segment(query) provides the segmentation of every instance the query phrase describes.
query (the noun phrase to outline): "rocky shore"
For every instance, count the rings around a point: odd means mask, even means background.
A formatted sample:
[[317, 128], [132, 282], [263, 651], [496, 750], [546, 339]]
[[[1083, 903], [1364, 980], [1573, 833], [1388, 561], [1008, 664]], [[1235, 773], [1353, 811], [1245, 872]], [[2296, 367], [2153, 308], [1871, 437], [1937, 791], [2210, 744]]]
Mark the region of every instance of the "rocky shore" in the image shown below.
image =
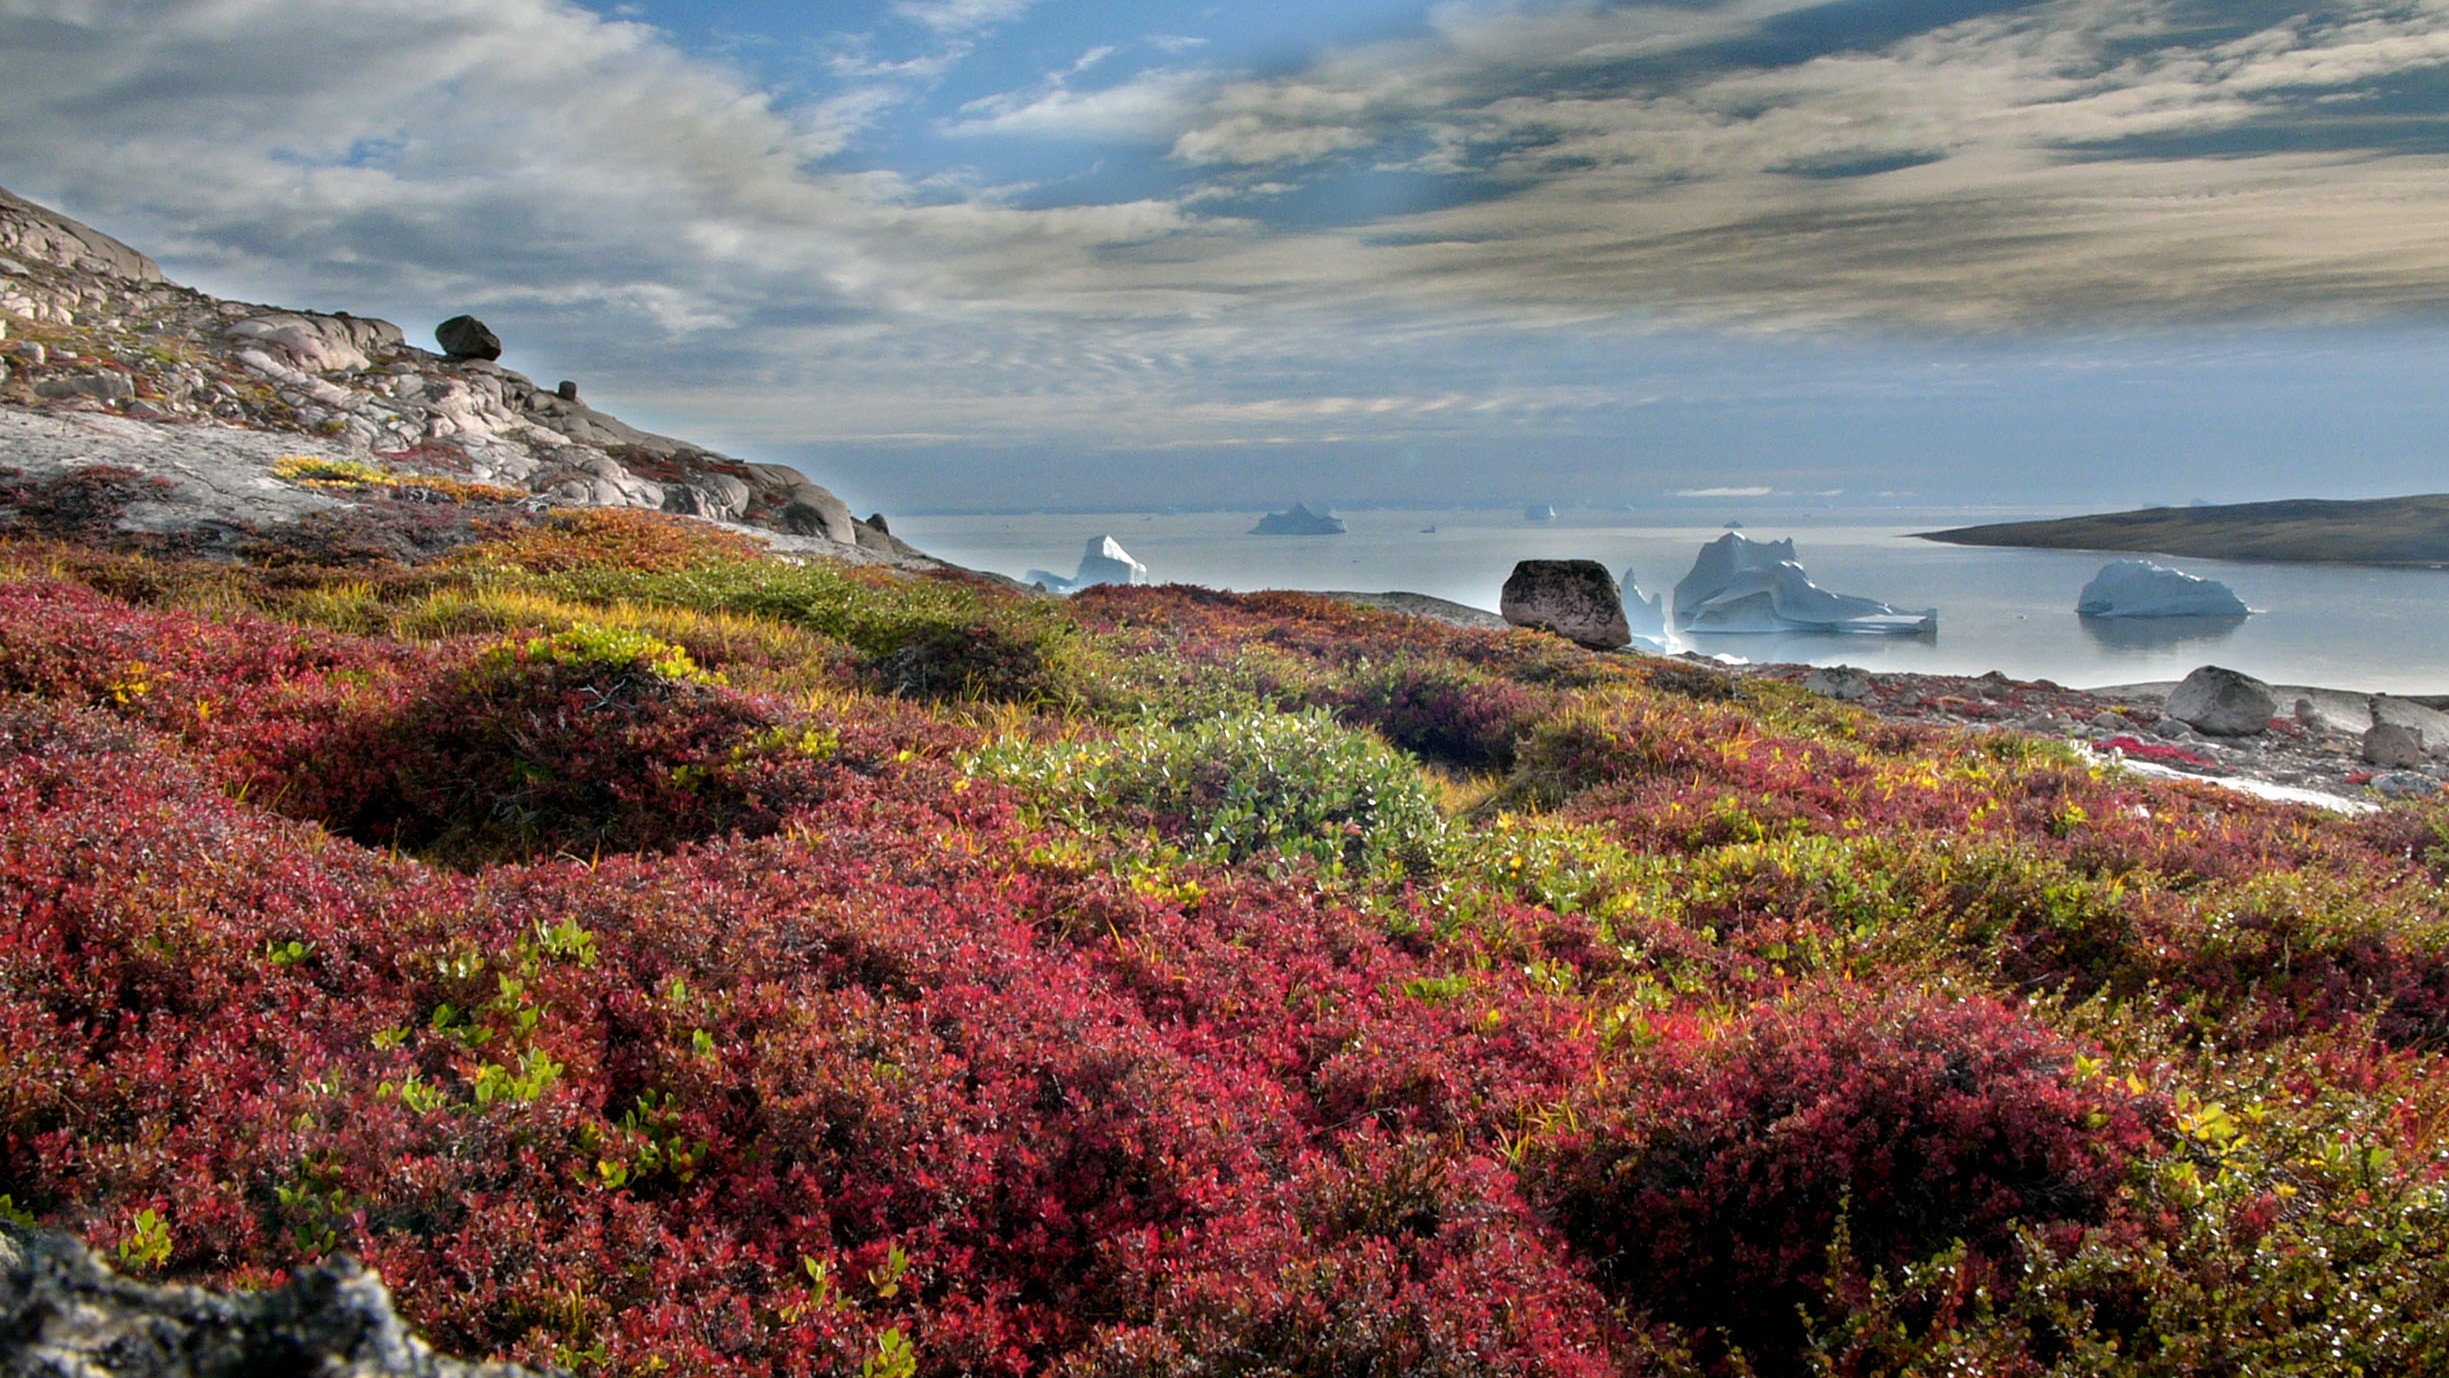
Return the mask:
[[2449, 714], [2424, 701], [2309, 686], [2269, 685], [2273, 708], [2254, 731], [2210, 732], [2169, 709], [2178, 681], [2077, 690], [2045, 680], [2017, 681], [1995, 672], [1976, 677], [1870, 672], [1844, 667], [1766, 665], [1743, 668], [1736, 673], [1792, 683], [1865, 708], [1884, 718], [1982, 731], [2012, 730], [2059, 738], [2144, 773], [2197, 779], [2260, 795], [2353, 810], [2369, 809], [2385, 799], [2429, 796], [2449, 780]]

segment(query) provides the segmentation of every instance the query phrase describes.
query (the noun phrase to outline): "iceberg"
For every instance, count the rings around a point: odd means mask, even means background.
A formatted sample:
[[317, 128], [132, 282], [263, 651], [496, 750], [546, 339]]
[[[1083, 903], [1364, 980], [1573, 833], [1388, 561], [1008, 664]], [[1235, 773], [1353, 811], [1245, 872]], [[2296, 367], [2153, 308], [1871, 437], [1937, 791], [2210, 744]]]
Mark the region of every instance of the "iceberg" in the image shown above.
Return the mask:
[[2147, 560], [2126, 559], [2109, 562], [2080, 592], [2076, 612], [2085, 618], [2244, 617], [2251, 611], [2232, 589], [2219, 582], [2184, 573]]
[[1622, 598], [1628, 628], [1636, 640], [1662, 646], [1667, 642], [1667, 619], [1663, 594], [1644, 595], [1638, 584], [1633, 570], [1627, 567], [1621, 580]]
[[1315, 511], [1298, 502], [1287, 511], [1267, 513], [1261, 517], [1250, 534], [1301, 535], [1343, 534], [1348, 530], [1344, 521], [1324, 511]]
[[1102, 584], [1146, 584], [1150, 582], [1147, 567], [1133, 557], [1110, 534], [1089, 539], [1074, 576], [1068, 578], [1040, 569], [1030, 569], [1023, 582], [1041, 585], [1050, 592], [1067, 593]]
[[1867, 598], [1834, 593], [1812, 583], [1796, 559], [1792, 540], [1757, 542], [1731, 532], [1704, 547], [1691, 572], [1676, 586], [1673, 603], [1674, 624], [1683, 631], [1712, 634], [1757, 634], [1803, 632], [1911, 635], [1937, 631], [1936, 610], [1904, 610]]

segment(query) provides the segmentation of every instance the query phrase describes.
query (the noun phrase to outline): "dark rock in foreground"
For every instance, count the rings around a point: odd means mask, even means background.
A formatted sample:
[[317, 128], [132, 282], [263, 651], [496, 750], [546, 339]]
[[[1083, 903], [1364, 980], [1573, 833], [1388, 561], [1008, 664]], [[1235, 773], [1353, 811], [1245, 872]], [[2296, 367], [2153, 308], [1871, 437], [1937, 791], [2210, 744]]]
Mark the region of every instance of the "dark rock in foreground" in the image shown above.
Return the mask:
[[15, 1378], [220, 1378], [224, 1375], [329, 1375], [349, 1378], [406, 1375], [416, 1378], [513, 1378], [531, 1372], [514, 1366], [464, 1363], [438, 1355], [407, 1331], [379, 1278], [348, 1258], [299, 1272], [285, 1287], [254, 1295], [221, 1296], [192, 1288], [150, 1286], [119, 1277], [76, 1240], [60, 1234], [29, 1230], [0, 1219], [0, 1377]]
[[1505, 620], [1513, 625], [1549, 630], [1594, 649], [1613, 650], [1629, 645], [1631, 637], [1619, 586], [1604, 565], [1591, 560], [1528, 560], [1517, 563], [1502, 589], [1500, 609]]

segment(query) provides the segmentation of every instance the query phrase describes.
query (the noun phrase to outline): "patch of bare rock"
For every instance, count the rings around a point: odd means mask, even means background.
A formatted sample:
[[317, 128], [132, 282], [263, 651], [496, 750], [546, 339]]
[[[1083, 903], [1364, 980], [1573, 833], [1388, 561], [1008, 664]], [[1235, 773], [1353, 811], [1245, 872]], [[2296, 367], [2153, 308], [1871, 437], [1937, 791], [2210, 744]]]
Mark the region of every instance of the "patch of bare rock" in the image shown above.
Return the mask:
[[117, 1275], [73, 1238], [0, 1221], [0, 1376], [7, 1378], [215, 1378], [236, 1374], [327, 1375], [334, 1378], [518, 1378], [532, 1371], [507, 1365], [465, 1363], [436, 1354], [402, 1324], [380, 1279], [347, 1258], [300, 1270], [281, 1288], [252, 1295], [218, 1295], [193, 1288], [149, 1286]]
[[123, 466], [174, 485], [146, 518], [157, 525], [211, 528], [280, 519], [348, 499], [311, 493], [270, 473], [280, 455], [349, 457], [404, 477], [437, 476], [514, 489], [542, 504], [653, 509], [750, 529], [795, 552], [928, 568], [931, 563], [873, 521], [858, 520], [835, 494], [787, 466], [745, 462], [687, 442], [637, 429], [580, 401], [574, 382], [546, 388], [498, 363], [502, 341], [481, 323], [464, 315], [443, 323], [436, 352], [413, 345], [397, 325], [369, 318], [273, 308], [218, 299], [165, 280], [150, 258], [92, 229], [0, 190], [0, 418], [0, 466], [37, 481], [92, 464]]

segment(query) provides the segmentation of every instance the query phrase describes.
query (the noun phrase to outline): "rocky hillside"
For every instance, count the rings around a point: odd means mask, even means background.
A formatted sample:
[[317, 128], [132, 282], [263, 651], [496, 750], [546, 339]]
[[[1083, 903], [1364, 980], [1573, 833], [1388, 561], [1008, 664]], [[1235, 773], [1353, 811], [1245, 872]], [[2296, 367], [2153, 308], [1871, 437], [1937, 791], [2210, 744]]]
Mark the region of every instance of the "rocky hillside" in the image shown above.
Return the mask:
[[[416, 347], [392, 322], [228, 302], [170, 282], [144, 253], [0, 189], [0, 463], [36, 480], [103, 463], [169, 483], [124, 519], [136, 527], [227, 544], [231, 536], [351, 503], [350, 494], [433, 478], [509, 491], [507, 496], [541, 503], [662, 510], [761, 530], [791, 549], [899, 563], [921, 558], [886, 534], [880, 519], [857, 520], [836, 495], [786, 466], [749, 463], [632, 427], [587, 405], [572, 382], [546, 388], [496, 362], [501, 346], [479, 323], [457, 320], [445, 353]], [[299, 458], [354, 462], [357, 468], [301, 468]]]

